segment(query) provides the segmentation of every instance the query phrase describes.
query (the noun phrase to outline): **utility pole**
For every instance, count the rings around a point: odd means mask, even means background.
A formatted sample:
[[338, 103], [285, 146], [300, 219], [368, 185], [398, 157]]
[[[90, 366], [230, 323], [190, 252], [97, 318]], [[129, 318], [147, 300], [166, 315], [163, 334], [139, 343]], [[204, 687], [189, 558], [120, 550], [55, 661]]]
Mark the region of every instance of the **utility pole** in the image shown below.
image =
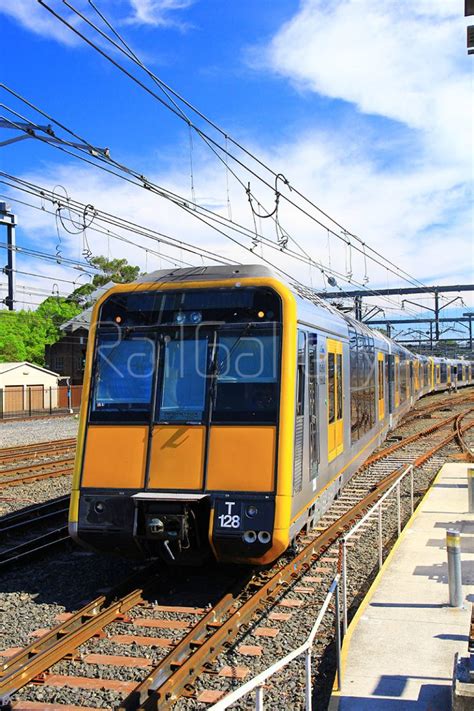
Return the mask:
[[435, 321], [435, 340], [438, 341], [440, 337], [439, 318], [439, 292], [435, 290], [434, 297], [434, 303], [435, 309], [434, 307]]
[[472, 312], [468, 312], [470, 313], [463, 313], [463, 317], [468, 317], [469, 321], [469, 348], [472, 352], [473, 348], [473, 342], [472, 323], [472, 319], [474, 315]]
[[15, 233], [16, 217], [11, 211], [11, 207], [4, 202], [0, 202], [0, 224], [6, 225], [7, 231], [7, 264], [2, 271], [7, 275], [8, 285], [8, 293], [4, 301], [10, 311], [14, 311], [15, 295], [16, 271], [16, 249]]

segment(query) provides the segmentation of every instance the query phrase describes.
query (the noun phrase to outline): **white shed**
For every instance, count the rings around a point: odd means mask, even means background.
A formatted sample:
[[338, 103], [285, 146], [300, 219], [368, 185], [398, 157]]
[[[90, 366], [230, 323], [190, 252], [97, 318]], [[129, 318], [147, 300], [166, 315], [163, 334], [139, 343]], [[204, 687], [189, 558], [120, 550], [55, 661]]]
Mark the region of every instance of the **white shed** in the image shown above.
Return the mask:
[[37, 365], [25, 361], [19, 362], [0, 363], [0, 384], [1, 398], [0, 403], [3, 414], [50, 410], [58, 407], [58, 382], [60, 375]]

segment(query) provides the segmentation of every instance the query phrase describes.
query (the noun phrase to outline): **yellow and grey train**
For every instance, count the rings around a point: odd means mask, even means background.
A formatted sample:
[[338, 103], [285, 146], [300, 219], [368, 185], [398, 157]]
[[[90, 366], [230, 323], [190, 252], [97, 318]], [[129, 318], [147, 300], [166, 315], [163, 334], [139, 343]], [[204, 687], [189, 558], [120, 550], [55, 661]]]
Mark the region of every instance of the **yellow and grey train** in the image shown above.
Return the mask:
[[92, 549], [145, 559], [160, 558], [169, 563], [196, 564], [211, 558], [221, 562], [268, 564], [285, 551], [303, 527], [315, 524], [357, 469], [419, 396], [433, 390], [473, 383], [473, 363], [418, 356], [297, 287], [288, 285], [264, 266], [207, 267], [153, 272], [130, 284], [115, 285], [95, 305], [91, 322], [69, 521], [70, 534], [83, 545]]

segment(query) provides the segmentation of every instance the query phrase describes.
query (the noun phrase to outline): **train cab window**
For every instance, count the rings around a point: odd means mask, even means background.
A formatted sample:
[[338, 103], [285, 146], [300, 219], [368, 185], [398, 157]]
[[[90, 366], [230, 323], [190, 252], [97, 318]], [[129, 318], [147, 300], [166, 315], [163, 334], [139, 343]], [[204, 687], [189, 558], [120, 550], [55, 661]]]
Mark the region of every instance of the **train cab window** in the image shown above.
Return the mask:
[[264, 327], [219, 333], [217, 344], [217, 361], [215, 397], [212, 409], [212, 422], [277, 423], [279, 399], [279, 384], [280, 342], [279, 333], [276, 327]]
[[102, 333], [98, 335], [93, 379], [90, 418], [91, 422], [110, 421], [148, 421], [150, 414], [151, 398], [156, 359], [156, 347], [154, 339], [144, 334], [118, 334], [115, 330]]
[[197, 338], [183, 339], [178, 331], [178, 336], [175, 340], [170, 334], [164, 337], [164, 349], [162, 383], [159, 396], [159, 403], [157, 410], [159, 422], [202, 422], [204, 416], [206, 397], [208, 338], [204, 336]]

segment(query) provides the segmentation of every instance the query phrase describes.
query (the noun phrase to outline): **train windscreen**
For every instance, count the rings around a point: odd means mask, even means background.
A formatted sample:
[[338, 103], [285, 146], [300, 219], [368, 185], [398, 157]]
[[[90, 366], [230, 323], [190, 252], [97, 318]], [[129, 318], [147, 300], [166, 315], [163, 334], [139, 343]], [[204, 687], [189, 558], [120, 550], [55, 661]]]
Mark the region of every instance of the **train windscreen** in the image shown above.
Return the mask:
[[281, 329], [281, 305], [279, 297], [269, 289], [229, 289], [184, 291], [175, 293], [135, 292], [112, 295], [102, 306], [96, 338], [91, 401], [89, 418], [91, 422], [151, 422], [184, 424], [213, 422], [218, 423], [277, 423], [279, 396]]

